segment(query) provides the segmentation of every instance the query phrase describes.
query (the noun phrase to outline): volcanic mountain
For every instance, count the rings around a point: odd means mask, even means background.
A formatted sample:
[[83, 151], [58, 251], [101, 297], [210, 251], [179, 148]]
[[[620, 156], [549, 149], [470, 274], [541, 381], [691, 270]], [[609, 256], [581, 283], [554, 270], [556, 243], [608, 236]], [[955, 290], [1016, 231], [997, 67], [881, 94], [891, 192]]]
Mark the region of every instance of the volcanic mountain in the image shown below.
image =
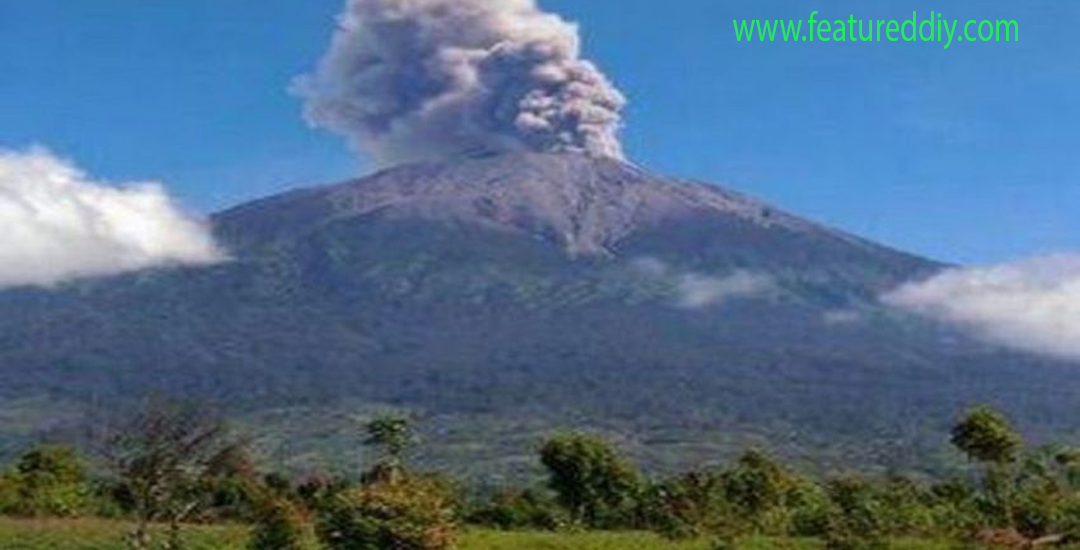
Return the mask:
[[528, 455], [540, 434], [559, 427], [585, 427], [613, 433], [651, 465], [663, 468], [714, 460], [744, 444], [763, 445], [825, 466], [925, 466], [924, 448], [939, 448], [942, 432], [959, 408], [974, 402], [994, 402], [1047, 432], [1072, 427], [1059, 413], [1077, 405], [1075, 369], [992, 347], [880, 305], [880, 294], [945, 267], [805, 220], [716, 186], [666, 179], [618, 161], [573, 154], [514, 153], [398, 167], [340, 185], [301, 190], [246, 204], [213, 216], [213, 228], [232, 260], [212, 267], [163, 269], [49, 289], [21, 289], [0, 293], [0, 410], [2, 436], [11, 448], [43, 427], [60, 433], [73, 428], [86, 410], [128, 407], [134, 397], [154, 391], [219, 400], [255, 435], [267, 456], [302, 469], [352, 460], [356, 416], [387, 406], [421, 413], [428, 431], [424, 460], [476, 475], [528, 472]]

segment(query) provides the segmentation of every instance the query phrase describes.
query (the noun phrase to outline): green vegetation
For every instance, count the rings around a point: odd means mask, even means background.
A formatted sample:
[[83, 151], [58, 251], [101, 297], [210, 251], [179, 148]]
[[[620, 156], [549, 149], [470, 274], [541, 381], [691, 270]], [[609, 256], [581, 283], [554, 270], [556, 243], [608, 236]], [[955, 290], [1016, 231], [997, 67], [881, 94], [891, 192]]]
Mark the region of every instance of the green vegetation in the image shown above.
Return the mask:
[[340, 490], [328, 497], [315, 502], [312, 507], [318, 516], [317, 529], [318, 539], [330, 550], [452, 550], [457, 532], [454, 495], [449, 485], [434, 477], [415, 474], [409, 471], [404, 461], [406, 452], [413, 442], [413, 425], [407, 418], [398, 416], [380, 416], [368, 423], [366, 444], [380, 448], [383, 457], [365, 477], [364, 482], [356, 487]]
[[378, 480], [355, 489], [345, 491], [320, 506], [317, 530], [320, 539], [329, 550], [450, 550], [454, 545], [456, 535], [455, 512], [451, 494], [436, 481], [412, 476], [403, 478]]
[[549, 472], [549, 486], [556, 493], [558, 502], [568, 511], [572, 520], [577, 523], [592, 528], [599, 528], [628, 523], [627, 515], [632, 513], [638, 491], [643, 485], [638, 473], [618, 452], [603, 440], [580, 434], [565, 434], [552, 437], [540, 450], [540, 459]]
[[974, 460], [999, 466], [1012, 462], [1022, 446], [1022, 440], [1003, 415], [986, 407], [979, 407], [969, 412], [953, 429], [951, 440], [954, 445]]
[[258, 506], [247, 547], [251, 550], [309, 550], [317, 548], [310, 528], [308, 519], [295, 504], [284, 498], [269, 497]]
[[98, 455], [83, 459], [71, 448], [53, 445], [31, 449], [0, 477], [0, 511], [11, 518], [0, 524], [0, 548], [7, 550], [371, 550], [572, 549], [800, 549], [841, 550], [993, 548], [1035, 548], [1080, 543], [1080, 451], [1063, 447], [1028, 448], [1007, 418], [993, 410], [978, 407], [960, 418], [952, 432], [952, 444], [979, 466], [964, 478], [935, 480], [847, 475], [813, 478], [801, 474], [759, 450], [750, 450], [727, 466], [703, 468], [668, 478], [650, 478], [608, 441], [595, 435], [567, 432], [551, 436], [538, 447], [537, 461], [547, 472], [547, 483], [530, 488], [507, 488], [487, 493], [467, 490], [446, 477], [420, 472], [407, 459], [416, 442], [414, 423], [406, 416], [380, 416], [364, 425], [364, 444], [376, 448], [379, 459], [358, 479], [318, 476], [294, 480], [276, 473], [260, 473], [244, 446], [207, 407], [153, 400], [129, 422], [112, 431]]
[[367, 438], [364, 443], [380, 448], [384, 455], [384, 460], [396, 464], [401, 464], [406, 452], [414, 442], [414, 429], [409, 419], [401, 416], [387, 415], [376, 418], [366, 425]]
[[82, 464], [73, 449], [57, 446], [44, 446], [28, 452], [20, 459], [13, 470], [0, 476], [0, 513], [36, 517], [72, 517], [86, 511], [89, 501], [90, 487]]

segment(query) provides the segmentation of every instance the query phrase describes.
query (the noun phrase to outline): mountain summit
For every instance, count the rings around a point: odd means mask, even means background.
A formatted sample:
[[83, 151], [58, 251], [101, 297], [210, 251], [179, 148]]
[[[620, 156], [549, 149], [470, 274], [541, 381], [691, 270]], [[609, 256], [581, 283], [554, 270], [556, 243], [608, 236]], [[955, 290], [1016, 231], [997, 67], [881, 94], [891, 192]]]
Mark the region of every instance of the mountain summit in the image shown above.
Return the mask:
[[[25, 289], [0, 293], [0, 413], [45, 415], [57, 429], [77, 424], [86, 409], [126, 406], [131, 397], [157, 390], [221, 400], [256, 433], [266, 455], [301, 469], [325, 465], [324, 457], [347, 459], [355, 415], [383, 406], [416, 410], [430, 416], [430, 462], [473, 473], [523, 475], [535, 439], [552, 428], [580, 425], [622, 434], [640, 457], [656, 468], [682, 467], [715, 458], [749, 440], [829, 466], [915, 463], [924, 432], [939, 433], [961, 406], [991, 401], [1026, 418], [1057, 418], [1080, 400], [1065, 390], [1079, 378], [1075, 370], [988, 346], [881, 306], [880, 293], [940, 270], [942, 265], [812, 223], [716, 186], [664, 179], [622, 162], [576, 154], [514, 153], [404, 166], [338, 185], [295, 191], [233, 208], [212, 217], [215, 233], [234, 259], [218, 266], [156, 270], [49, 290]], [[298, 442], [319, 444], [323, 456], [297, 452]], [[8, 430], [0, 442], [31, 435]], [[846, 439], [873, 442], [851, 451]]]
[[716, 187], [663, 179], [618, 160], [574, 154], [517, 153], [481, 156], [463, 161], [413, 165], [388, 170], [359, 181], [262, 202], [226, 214], [224, 220], [263, 207], [299, 200], [325, 201], [326, 214], [341, 219], [378, 213], [401, 219], [412, 218], [470, 223], [500, 231], [506, 231], [556, 242], [572, 255], [611, 256], [619, 243], [637, 230], [696, 215], [714, 214], [736, 218], [762, 227], [780, 227], [794, 231], [816, 230], [812, 225], [751, 200]]
[[[215, 224], [226, 240], [243, 247], [258, 239], [270, 239], [330, 225], [353, 224], [375, 219], [401, 223], [410, 221], [465, 226], [515, 236], [560, 248], [572, 258], [610, 258], [647, 253], [671, 256], [667, 243], [657, 243], [657, 250], [647, 251], [642, 241], [684, 225], [683, 236], [699, 239], [698, 245], [711, 249], [707, 255], [696, 254], [692, 261], [700, 263], [727, 257], [734, 265], [736, 256], [749, 263], [802, 264], [814, 271], [837, 266], [843, 255], [852, 263], [869, 262], [884, 270], [895, 269], [897, 277], [911, 277], [937, 265], [795, 217], [765, 204], [713, 185], [662, 178], [619, 160], [572, 153], [509, 153], [480, 155], [454, 161], [403, 166], [348, 183], [296, 192], [245, 205], [215, 217]], [[815, 254], [835, 254], [834, 258], [818, 258]]]

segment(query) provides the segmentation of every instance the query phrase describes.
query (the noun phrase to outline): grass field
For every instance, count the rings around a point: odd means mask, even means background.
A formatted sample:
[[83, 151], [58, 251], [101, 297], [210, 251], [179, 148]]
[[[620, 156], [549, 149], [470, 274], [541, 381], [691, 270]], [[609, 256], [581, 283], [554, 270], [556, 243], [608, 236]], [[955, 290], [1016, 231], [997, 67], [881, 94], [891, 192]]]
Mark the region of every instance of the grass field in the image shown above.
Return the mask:
[[[513, 533], [477, 530], [463, 532], [458, 550], [710, 550], [709, 541], [670, 542], [650, 534], [640, 533]], [[59, 521], [43, 521], [0, 519], [0, 550], [124, 550], [121, 539], [126, 528], [125, 524], [95, 520]], [[242, 527], [201, 527], [186, 530], [186, 537], [190, 550], [245, 550], [246, 529]], [[819, 550], [822, 546], [815, 541], [758, 539], [739, 541], [739, 550]], [[899, 541], [889, 546], [893, 550], [955, 550], [956, 546], [923, 541]]]
[[[671, 543], [649, 534], [635, 533], [590, 533], [584, 534], [518, 533], [473, 530], [463, 533], [458, 550], [710, 550], [708, 542]], [[123, 524], [96, 520], [59, 521], [43, 521], [0, 519], [0, 550], [123, 550], [121, 538], [127, 527]], [[201, 527], [186, 530], [190, 550], [245, 550], [246, 527]], [[793, 550], [812, 549], [812, 545], [787, 546]], [[764, 550], [777, 547], [755, 545], [752, 550]]]

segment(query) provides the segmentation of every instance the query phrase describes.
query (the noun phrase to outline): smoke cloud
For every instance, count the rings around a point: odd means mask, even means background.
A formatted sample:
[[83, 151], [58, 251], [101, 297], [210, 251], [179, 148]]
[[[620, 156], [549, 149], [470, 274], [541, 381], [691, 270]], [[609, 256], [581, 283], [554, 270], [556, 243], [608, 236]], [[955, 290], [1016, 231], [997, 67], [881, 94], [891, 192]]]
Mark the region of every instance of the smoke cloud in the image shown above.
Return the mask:
[[991, 267], [952, 270], [922, 282], [909, 284], [884, 296], [885, 302], [929, 317], [966, 326], [986, 339], [1020, 349], [1080, 361], [1080, 255], [1058, 255]]
[[294, 89], [305, 101], [305, 115], [310, 124], [339, 133], [381, 165], [445, 158], [476, 151], [504, 151], [581, 152], [597, 156], [623, 157], [618, 135], [625, 98], [593, 63], [582, 59], [578, 28], [556, 15], [542, 11], [533, 0], [348, 0], [329, 49], [314, 74], [299, 78]]
[[47, 286], [83, 277], [108, 275], [162, 265], [213, 263], [223, 258], [204, 226], [181, 214], [158, 184], [144, 183], [118, 188], [92, 181], [77, 168], [45, 151], [16, 152], [0, 150], [0, 224], [5, 234], [0, 241], [0, 288], [31, 285]]

